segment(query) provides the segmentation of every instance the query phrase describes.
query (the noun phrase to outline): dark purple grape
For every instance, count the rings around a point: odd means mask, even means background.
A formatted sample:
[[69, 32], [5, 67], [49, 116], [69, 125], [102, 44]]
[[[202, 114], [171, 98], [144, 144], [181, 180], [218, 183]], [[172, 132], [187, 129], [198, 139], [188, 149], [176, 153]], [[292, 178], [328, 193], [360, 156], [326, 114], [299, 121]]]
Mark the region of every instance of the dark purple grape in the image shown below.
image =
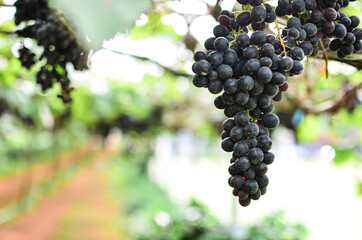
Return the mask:
[[[267, 175], [261, 175], [263, 176], [257, 175], [255, 178], [256, 181], [258, 185], [258, 188], [263, 189], [261, 188], [265, 188], [267, 187], [269, 183], [269, 179], [268, 179]], [[247, 180], [244, 186], [245, 189], [246, 186]]]
[[226, 105], [225, 104], [222, 100], [221, 96], [219, 96], [214, 99], [214, 104], [216, 108], [220, 109], [224, 109]]
[[257, 48], [253, 46], [249, 46], [249, 47], [244, 48], [242, 55], [244, 60], [247, 60], [252, 58], [256, 58], [258, 57], [258, 53], [259, 53]]
[[350, 26], [352, 22], [350, 18], [346, 17], [344, 17], [340, 19], [339, 22], [345, 26], [345, 27], [349, 27]]
[[223, 139], [221, 143], [221, 146], [223, 150], [227, 152], [231, 152], [233, 151], [234, 143], [228, 136], [227, 138]]
[[244, 132], [247, 137], [252, 138], [257, 136], [259, 132], [259, 126], [258, 128], [257, 124], [253, 123], [251, 123], [247, 124], [244, 128]]
[[260, 163], [263, 159], [264, 158], [264, 154], [263, 151], [258, 148], [251, 148], [248, 153], [248, 158], [251, 163], [255, 165], [256, 164]]
[[262, 83], [266, 83], [270, 82], [273, 76], [273, 74], [271, 70], [267, 67], [260, 67], [257, 73], [257, 76], [258, 80], [264, 82]]
[[220, 79], [222, 80], [226, 80], [232, 77], [233, 76], [233, 72], [232, 68], [228, 65], [224, 64], [221, 64], [217, 69], [217, 73]]
[[310, 16], [312, 22], [316, 23], [321, 21], [323, 16], [322, 12], [319, 10], [318, 9], [314, 9], [311, 14], [311, 18]]
[[219, 37], [215, 39], [214, 44], [214, 49], [215, 49], [219, 52], [225, 52], [229, 47], [229, 41], [224, 37]]
[[340, 49], [340, 52], [345, 56], [347, 56], [353, 53], [354, 51], [354, 46], [351, 44], [344, 43], [344, 45], [343, 43]]
[[244, 200], [243, 200], [239, 198], [239, 204], [244, 207], [245, 207], [249, 205], [250, 205], [251, 201], [251, 200], [252, 199], [248, 198]]
[[301, 24], [299, 19], [295, 17], [292, 17], [288, 19], [287, 23], [287, 27], [288, 29], [292, 28], [296, 28], [297, 29], [301, 27]]
[[358, 16], [353, 16], [355, 15], [349, 17], [351, 21], [350, 29], [351, 27], [352, 29], [358, 27], [359, 23], [360, 25], [360, 20]]
[[206, 49], [207, 50], [214, 50], [214, 42], [216, 38], [215, 37], [211, 37], [209, 38], [205, 41], [204, 46]]
[[[267, 163], [262, 162], [260, 163], [256, 166], [255, 166], [254, 170], [257, 175], [263, 175], [267, 172], [268, 168], [269, 167], [265, 164]], [[263, 160], [264, 158], [264, 152], [263, 154]]]
[[272, 113], [268, 113], [264, 115], [261, 120], [262, 125], [267, 128], [272, 129], [277, 128], [280, 122], [280, 121], [277, 115], [276, 115]]
[[[235, 160], [235, 167], [241, 171], [245, 171], [250, 168], [250, 164], [249, 160], [245, 157], [240, 157]], [[265, 158], [266, 157], [262, 158], [265, 159]]]
[[228, 118], [230, 119], [226, 119], [222, 124], [222, 129], [228, 132], [230, 132], [230, 130], [236, 125], [236, 121], [235, 123], [234, 119]]
[[245, 66], [246, 70], [251, 73], [255, 73], [259, 70], [260, 66], [260, 62], [257, 59], [253, 58], [251, 59], [250, 59], [246, 62], [244, 66]]
[[239, 13], [236, 19], [237, 24], [240, 26], [248, 26], [251, 22], [251, 13], [248, 11], [244, 11], [240, 13]]
[[261, 47], [260, 50], [261, 56], [266, 57], [272, 57], [275, 52], [274, 46], [272, 44], [268, 43], [264, 43]]
[[268, 165], [274, 162], [275, 156], [272, 152], [264, 152], [263, 164], [264, 163]]
[[226, 26], [222, 25], [218, 25], [214, 27], [213, 32], [215, 37], [225, 37], [229, 35], [229, 32]]
[[308, 37], [312, 37], [316, 35], [317, 33], [317, 27], [312, 23], [308, 23], [304, 25], [303, 28], [305, 31]]
[[265, 20], [266, 16], [266, 11], [263, 7], [259, 6], [255, 6], [252, 10], [250, 14], [251, 20], [253, 22], [257, 23], [261, 23]]
[[298, 39], [300, 34], [299, 30], [295, 28], [290, 28], [288, 31], [287, 35], [292, 39]]
[[335, 29], [335, 24], [334, 22], [330, 22], [327, 21], [323, 22], [322, 26], [322, 30], [326, 33], [332, 33]]
[[339, 50], [342, 45], [342, 41], [340, 39], [336, 38], [336, 39], [331, 40], [329, 44], [329, 48], [331, 51], [335, 51]]
[[206, 52], [202, 51], [197, 51], [196, 53], [195, 51], [194, 58], [194, 59], [196, 62], [200, 60], [205, 60], [207, 59], [207, 55]]
[[304, 59], [305, 55], [305, 54], [302, 48], [298, 47], [293, 48], [290, 52], [290, 57], [294, 60], [302, 61]]
[[291, 0], [278, 0], [278, 5], [276, 6], [280, 6], [278, 7], [285, 9], [289, 9], [291, 6]]
[[354, 34], [350, 32], [349, 31], [343, 39], [346, 44], [353, 44], [356, 40], [356, 38]]
[[292, 3], [291, 9], [292, 7], [293, 12], [300, 13], [304, 11], [305, 9], [305, 2], [302, 0], [294, 0]]
[[209, 82], [208, 87], [209, 92], [213, 94], [218, 94], [222, 92], [223, 88], [223, 84], [221, 80], [217, 80]]
[[317, 2], [314, 0], [305, 0], [305, 6], [306, 10], [308, 10], [312, 11], [312, 10], [316, 9], [317, 5]]
[[283, 97], [283, 93], [280, 91], [273, 97], [273, 101], [278, 102], [280, 102], [281, 101]]
[[249, 0], [249, 4], [254, 7], [259, 5], [263, 3], [263, 0]]
[[299, 44], [299, 47], [303, 49], [304, 53], [306, 56], [310, 56], [312, 54], [313, 50], [313, 45], [309, 42], [303, 42]]
[[279, 68], [277, 69], [280, 69], [282, 71], [290, 71], [292, 69], [293, 65], [293, 59], [290, 57], [286, 56], [281, 58], [279, 64]]
[[225, 26], [228, 27], [230, 26], [231, 20], [229, 16], [225, 15], [220, 15], [218, 19], [218, 21], [220, 24]]
[[262, 31], [259, 30], [255, 31], [251, 34], [250, 41], [252, 44], [260, 46], [264, 44], [266, 41], [266, 34]]
[[287, 82], [284, 83], [284, 84], [279, 87], [280, 91], [287, 91], [287, 90], [289, 86]]
[[[248, 147], [246, 143], [241, 141], [239, 141], [234, 144], [233, 143], [233, 148], [232, 150], [235, 155], [239, 157], [245, 156], [248, 152]], [[245, 128], [244, 131], [246, 134]], [[228, 150], [230, 149], [228, 148], [227, 148]], [[229, 145], [228, 146], [229, 148]]]
[[238, 126], [234, 126], [230, 131], [230, 139], [235, 142], [242, 140], [244, 137], [244, 135], [243, 128], [242, 128]]
[[[249, 194], [241, 190], [239, 191], [238, 192], [238, 196], [240, 201], [242, 201], [248, 199]], [[243, 203], [244, 205], [244, 202]]]
[[294, 60], [293, 63], [293, 67], [291, 71], [292, 74], [293, 72], [293, 75], [298, 75], [302, 73], [304, 69], [304, 68], [303, 64], [299, 61], [298, 60]]
[[279, 72], [274, 72], [272, 78], [271, 82], [276, 85], [280, 86], [284, 84], [286, 80], [286, 77], [282, 74]]
[[267, 57], [262, 57], [260, 60], [261, 67], [265, 66], [266, 67], [270, 68], [272, 66], [272, 62], [273, 63], [271, 58]]
[[228, 79], [227, 79], [224, 84], [224, 89], [225, 93], [230, 94], [230, 95], [235, 93], [238, 89], [238, 83], [236, 79], [232, 78]]
[[207, 86], [208, 82], [208, 81], [207, 77], [200, 75], [196, 75], [198, 74], [194, 75], [193, 80], [193, 82], [194, 86], [199, 87], [203, 87]]
[[252, 194], [257, 192], [259, 189], [259, 185], [257, 181], [253, 180], [246, 180], [245, 185], [244, 183], [243, 190], [247, 193]]
[[347, 32], [347, 31], [346, 27], [342, 24], [336, 24], [335, 27], [335, 31], [334, 29], [333, 35], [338, 38], [342, 38], [346, 36]]
[[275, 12], [278, 17], [283, 17], [288, 14], [289, 10], [290, 9], [284, 9], [279, 6], [278, 5], [275, 9]]
[[327, 8], [323, 10], [323, 16], [326, 21], [335, 21], [337, 18], [337, 11], [335, 9], [331, 8]]

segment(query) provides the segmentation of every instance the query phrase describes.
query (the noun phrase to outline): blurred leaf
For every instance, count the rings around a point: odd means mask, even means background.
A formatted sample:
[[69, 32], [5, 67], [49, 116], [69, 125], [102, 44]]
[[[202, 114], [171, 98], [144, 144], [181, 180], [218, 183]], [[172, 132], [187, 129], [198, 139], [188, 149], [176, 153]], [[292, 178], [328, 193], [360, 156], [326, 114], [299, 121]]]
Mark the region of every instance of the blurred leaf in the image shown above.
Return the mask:
[[311, 115], [307, 115], [303, 120], [299, 126], [297, 127], [297, 131], [298, 139], [302, 142], [309, 142], [316, 141], [319, 137], [321, 135], [322, 129], [323, 124], [321, 124], [321, 120], [319, 116]]
[[53, 2], [65, 11], [70, 17], [72, 23], [76, 24], [76, 31], [80, 31], [85, 40], [87, 36], [90, 40], [89, 46], [95, 50], [101, 48], [103, 40], [111, 39], [116, 33], [120, 32], [124, 33], [132, 26], [141, 13], [147, 11], [150, 7], [150, 2], [147, 0], [125, 0], [121, 1], [111, 0], [79, 0], [75, 1], [71, 0], [61, 0]]
[[358, 181], [357, 184], [357, 193], [358, 195], [362, 195], [362, 181]]
[[343, 164], [350, 161], [356, 161], [360, 158], [357, 155], [356, 151], [352, 148], [346, 149], [341, 149], [335, 148], [335, 157], [333, 161], [335, 163], [339, 165]]
[[148, 15], [148, 19], [147, 23], [141, 26], [135, 26], [131, 28], [130, 34], [133, 40], [144, 39], [157, 35], [167, 35], [172, 37], [176, 40], [181, 40], [182, 37], [176, 33], [173, 26], [171, 25], [166, 25], [161, 22], [162, 15], [158, 13], [151, 13], [149, 14]]

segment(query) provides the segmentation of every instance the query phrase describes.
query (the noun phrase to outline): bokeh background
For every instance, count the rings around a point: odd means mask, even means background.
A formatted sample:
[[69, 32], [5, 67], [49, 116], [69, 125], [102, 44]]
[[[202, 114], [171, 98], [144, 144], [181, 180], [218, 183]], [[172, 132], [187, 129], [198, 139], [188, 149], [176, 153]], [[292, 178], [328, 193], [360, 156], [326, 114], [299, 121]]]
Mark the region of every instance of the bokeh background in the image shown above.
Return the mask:
[[[20, 42], [37, 51], [36, 43], [29, 39], [21, 40], [11, 32], [17, 28], [12, 20], [15, 8], [0, 6], [0, 239], [55, 240], [61, 239], [82, 240], [103, 240], [124, 239], [147, 240], [232, 240], [296, 239], [362, 240], [362, 90], [362, 72], [347, 64], [329, 61], [329, 78], [325, 77], [324, 60], [307, 59], [303, 75], [289, 79], [289, 89], [282, 102], [276, 104], [276, 112], [281, 120], [281, 126], [272, 132], [273, 150], [277, 158], [268, 171], [270, 182], [267, 194], [246, 208], [240, 207], [227, 182], [230, 156], [220, 148], [221, 123], [225, 118], [222, 111], [215, 109], [212, 96], [207, 90], [195, 88], [192, 84], [193, 51], [203, 49], [203, 42], [210, 36], [220, 10], [237, 8], [233, 0], [127, 1], [73, 1], [64, 0], [54, 3], [74, 25], [74, 29], [90, 50], [88, 70], [79, 72], [69, 67], [70, 77], [74, 88], [72, 104], [66, 106], [57, 98], [58, 86], [44, 93], [34, 81], [38, 66], [26, 71], [17, 58]], [[356, 0], [345, 11], [350, 15], [362, 16], [362, 3]], [[0, 3], [10, 5], [15, 1], [8, 0]]]

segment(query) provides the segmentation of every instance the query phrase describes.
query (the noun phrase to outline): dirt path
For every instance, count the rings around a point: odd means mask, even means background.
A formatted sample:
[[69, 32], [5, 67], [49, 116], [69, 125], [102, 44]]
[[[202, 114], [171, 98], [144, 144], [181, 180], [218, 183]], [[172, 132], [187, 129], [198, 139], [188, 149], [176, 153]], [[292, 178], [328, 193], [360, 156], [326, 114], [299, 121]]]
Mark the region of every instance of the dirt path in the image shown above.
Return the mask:
[[89, 152], [92, 145], [92, 140], [75, 149], [60, 155], [52, 161], [47, 161], [30, 165], [28, 169], [16, 173], [9, 176], [2, 176], [0, 179], [0, 208], [5, 206], [10, 203], [15, 201], [25, 195], [30, 189], [32, 185], [46, 180], [57, 172], [67, 167], [77, 161], [83, 158]]
[[114, 154], [104, 151], [100, 151], [95, 157], [95, 161], [86, 167], [80, 172], [67, 184], [59, 191], [39, 202], [38, 207], [27, 214], [18, 218], [4, 226], [0, 226], [0, 240], [58, 240], [62, 239], [79, 240], [118, 240], [122, 239], [122, 234], [116, 225], [119, 218], [119, 204], [113, 201], [110, 195], [103, 169], [104, 161], [110, 158]]

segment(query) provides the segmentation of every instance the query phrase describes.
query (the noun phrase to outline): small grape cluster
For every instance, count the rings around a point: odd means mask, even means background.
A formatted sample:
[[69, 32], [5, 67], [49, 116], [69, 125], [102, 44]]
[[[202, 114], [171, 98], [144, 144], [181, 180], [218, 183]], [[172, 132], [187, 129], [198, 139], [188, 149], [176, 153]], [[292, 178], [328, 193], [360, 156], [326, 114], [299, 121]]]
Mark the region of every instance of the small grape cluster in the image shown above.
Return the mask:
[[35, 60], [36, 55], [29, 50], [29, 49], [24, 46], [22, 46], [22, 47], [18, 49], [19, 57], [19, 58], [21, 62], [22, 66], [28, 69], [30, 69], [36, 62], [36, 58]]
[[[213, 94], [221, 94], [214, 99], [215, 107], [224, 111], [225, 116], [230, 117], [222, 123], [221, 144], [222, 149], [227, 152], [232, 152], [229, 169], [230, 176], [229, 184], [233, 189], [233, 195], [238, 196], [240, 206], [248, 206], [252, 200], [258, 200], [266, 191], [269, 181], [266, 174], [268, 167], [274, 160], [274, 155], [271, 151], [272, 141], [269, 135], [269, 130], [277, 127], [280, 123], [278, 116], [273, 113], [274, 105], [273, 101], [281, 101], [283, 97], [283, 92], [288, 89], [288, 78], [302, 73], [304, 68], [302, 62], [306, 57], [318, 55], [320, 39], [324, 37], [333, 37], [324, 33], [323, 24], [317, 26], [308, 15], [314, 0], [279, 0], [278, 5], [275, 9], [261, 0], [237, 0], [240, 4], [251, 5], [252, 9], [238, 12], [221, 11], [218, 19], [219, 23], [213, 30], [214, 37], [208, 38], [204, 44], [206, 51], [196, 51], [194, 55], [195, 62], [192, 67], [194, 73], [193, 84], [197, 87], [207, 88]], [[330, 6], [321, 7], [325, 1], [329, 2], [338, 0], [325, 0], [316, 2], [313, 9], [325, 14], [321, 21], [326, 22], [329, 18]], [[263, 33], [266, 25], [275, 21], [279, 33], [275, 35]], [[279, 29], [276, 20], [277, 16], [282, 17], [288, 15], [285, 29]], [[354, 37], [360, 42], [356, 23], [345, 29], [350, 32], [358, 33]], [[338, 34], [343, 44], [359, 44], [348, 40], [347, 33], [344, 37]], [[338, 16], [334, 19], [341, 19], [342, 15], [336, 12]]]
[[[309, 39], [315, 38], [315, 41], [323, 38], [330, 39], [329, 44], [329, 51], [337, 51], [338, 58], [343, 58], [354, 53], [361, 51], [362, 45], [362, 28], [358, 28], [360, 21], [357, 15], [348, 17], [344, 12], [338, 12], [340, 9], [349, 5], [350, 0], [324, 0], [320, 1], [312, 0], [295, 0], [292, 2], [289, 0], [278, 0], [278, 6], [276, 9], [277, 16], [282, 17], [291, 13], [295, 18], [299, 20]], [[301, 25], [293, 26], [292, 27], [288, 26], [283, 30], [283, 37], [295, 39], [297, 32], [295, 28]], [[316, 46], [312, 56], [318, 53], [318, 49]], [[296, 28], [300, 31], [301, 29]], [[351, 0], [352, 2], [356, 0]]]
[[[15, 32], [21, 37], [35, 39], [39, 45], [44, 49], [38, 60], [46, 60], [44, 66], [38, 71], [36, 82], [41, 85], [43, 92], [52, 87], [55, 81], [59, 82], [62, 88], [62, 92], [59, 96], [65, 104], [71, 101], [70, 91], [72, 90], [66, 69], [67, 63], [71, 63], [76, 70], [82, 70], [87, 68], [86, 61], [87, 55], [85, 51], [78, 42], [68, 23], [63, 16], [59, 14], [56, 10], [49, 7], [48, 0], [18, 0], [13, 4], [16, 8], [16, 12], [13, 19], [18, 26], [25, 21], [26, 25]], [[36, 63], [35, 54], [30, 52], [28, 48], [22, 46], [19, 50], [19, 58], [23, 66], [29, 69]]]

